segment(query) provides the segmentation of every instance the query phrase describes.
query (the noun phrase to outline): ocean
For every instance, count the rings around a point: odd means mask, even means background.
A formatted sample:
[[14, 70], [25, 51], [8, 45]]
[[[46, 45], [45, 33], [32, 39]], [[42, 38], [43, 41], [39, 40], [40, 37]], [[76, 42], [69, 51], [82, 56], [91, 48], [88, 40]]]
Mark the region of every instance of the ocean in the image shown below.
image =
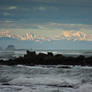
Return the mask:
[[76, 67], [71, 66], [67, 69], [68, 68], [61, 68], [63, 67], [59, 65], [57, 66], [26, 66], [19, 65], [15, 66], [0, 66], [0, 92], [92, 92], [92, 67], [86, 67], [74, 66]]
[[[0, 65], [0, 92], [92, 92], [92, 67], [84, 66], [86, 67], [78, 66], [72, 66], [54, 65], [47, 65], [29, 66], [20, 65], [12, 66]], [[4, 51], [2, 55], [2, 51], [0, 54], [3, 59], [7, 56], [7, 59], [12, 58], [14, 58], [20, 56], [22, 56], [27, 52], [23, 51], [16, 51], [12, 52], [7, 52], [6, 54]], [[66, 55], [77, 55], [84, 54], [89, 56], [90, 55], [92, 54], [91, 51], [87, 51], [87, 53], [85, 54], [85, 51], [79, 52], [78, 51], [74, 54], [73, 50], [72, 52], [71, 50], [70, 54], [68, 53], [66, 53], [62, 52]], [[54, 54], [58, 53], [62, 53], [60, 52], [53, 52]], [[45, 51], [42, 52], [46, 53]], [[40, 51], [36, 52], [39, 53], [39, 52]], [[90, 54], [87, 54], [88, 53]]]
[[[80, 55], [84, 55], [86, 57], [92, 56], [92, 51], [90, 50], [35, 50], [37, 54], [42, 53], [46, 53], [51, 52], [55, 55], [56, 54], [62, 54], [66, 56], [74, 56], [75, 57]], [[26, 54], [26, 50], [16, 50], [12, 51], [14, 50], [8, 51], [2, 50], [4, 51], [0, 51], [0, 60], [4, 59], [3, 60], [13, 59], [17, 57], [22, 56], [22, 57]], [[28, 50], [31, 51], [35, 51], [33, 50]]]

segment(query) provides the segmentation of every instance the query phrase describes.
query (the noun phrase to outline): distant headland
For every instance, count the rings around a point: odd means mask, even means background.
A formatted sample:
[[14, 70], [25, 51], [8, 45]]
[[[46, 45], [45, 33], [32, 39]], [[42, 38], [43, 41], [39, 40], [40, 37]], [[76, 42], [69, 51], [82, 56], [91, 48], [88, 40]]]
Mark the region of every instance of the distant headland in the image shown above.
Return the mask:
[[55, 56], [52, 52], [48, 52], [47, 54], [42, 53], [36, 54], [36, 52], [34, 51], [27, 51], [27, 55], [26, 53], [23, 57], [19, 57], [14, 59], [10, 59], [6, 61], [2, 60], [0, 60], [0, 65], [26, 65], [30, 66], [35, 65], [71, 65], [76, 66], [74, 65], [87, 66], [92, 66], [92, 56], [88, 57], [86, 57], [82, 55], [75, 57], [69, 56], [65, 56], [61, 54], [56, 54]]
[[5, 50], [15, 50], [16, 49], [14, 45], [8, 45]]
[[0, 46], [0, 51], [7, 50], [11, 51], [12, 50], [16, 50], [15, 46], [13, 45], [8, 45], [4, 50], [4, 48]]

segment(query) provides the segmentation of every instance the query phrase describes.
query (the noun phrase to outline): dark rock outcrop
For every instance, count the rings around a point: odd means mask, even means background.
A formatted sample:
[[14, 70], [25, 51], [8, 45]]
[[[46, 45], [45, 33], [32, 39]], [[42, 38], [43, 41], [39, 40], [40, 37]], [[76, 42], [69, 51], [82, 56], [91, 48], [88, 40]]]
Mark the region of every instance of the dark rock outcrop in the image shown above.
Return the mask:
[[1, 60], [0, 63], [2, 65], [16, 65], [20, 64], [25, 65], [73, 65], [73, 66], [77, 65], [86, 66], [92, 66], [92, 56], [90, 57], [86, 57], [81, 55], [77, 57], [69, 57], [71, 56], [67, 57], [61, 54], [53, 55], [53, 53], [49, 52], [46, 54], [42, 53], [36, 54], [36, 52], [32, 52], [28, 51], [27, 52], [26, 56], [25, 54], [24, 57], [15, 58], [13, 61], [12, 59], [5, 61]]

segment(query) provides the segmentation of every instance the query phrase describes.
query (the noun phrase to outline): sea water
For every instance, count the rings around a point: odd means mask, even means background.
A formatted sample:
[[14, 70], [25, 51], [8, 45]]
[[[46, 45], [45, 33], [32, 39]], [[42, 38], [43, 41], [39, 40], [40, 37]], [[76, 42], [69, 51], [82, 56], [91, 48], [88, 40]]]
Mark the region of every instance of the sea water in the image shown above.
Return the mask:
[[[90, 56], [92, 56], [92, 51], [90, 50], [35, 50], [36, 52], [36, 54], [43, 53], [48, 54], [46, 53], [51, 52], [55, 55], [56, 54], [62, 54], [66, 56], [72, 56], [77, 57], [75, 56], [83, 55], [87, 57]], [[8, 51], [7, 51], [3, 50], [5, 51], [0, 51], [0, 60], [4, 59], [3, 60], [13, 59], [17, 57], [22, 56], [22, 57], [26, 54], [26, 50], [16, 50], [12, 51], [14, 50]], [[35, 51], [33, 50], [28, 50], [31, 51]]]
[[[88, 66], [83, 67], [79, 66], [65, 66], [65, 67], [61, 65], [50, 65], [28, 66], [18, 65], [14, 66], [10, 66], [0, 65], [0, 92], [92, 92], [92, 67], [86, 67]], [[83, 54], [84, 55], [92, 55], [92, 53], [88, 51], [84, 52], [85, 51], [79, 52], [70, 51], [70, 54], [69, 53], [69, 51], [65, 52], [59, 52], [57, 51], [52, 53], [56, 54], [59, 53], [67, 55], [79, 55]], [[8, 52], [4, 54], [5, 53], [0, 52], [0, 55], [3, 56], [3, 60], [6, 56], [5, 56], [7, 53], [7, 59], [11, 58], [11, 56], [9, 55], [14, 55], [15, 57], [22, 56], [27, 52], [23, 51], [14, 51], [14, 54], [10, 54], [11, 53], [10, 51], [8, 55]], [[46, 53], [44, 50], [43, 53]], [[36, 52], [39, 53], [39, 52], [40, 51]]]
[[68, 66], [68, 68], [65, 68], [60, 65], [55, 66], [51, 65], [45, 66], [28, 66], [18, 65], [16, 66], [0, 66], [0, 92], [92, 92], [92, 67], [84, 67], [78, 66], [72, 67], [74, 66]]

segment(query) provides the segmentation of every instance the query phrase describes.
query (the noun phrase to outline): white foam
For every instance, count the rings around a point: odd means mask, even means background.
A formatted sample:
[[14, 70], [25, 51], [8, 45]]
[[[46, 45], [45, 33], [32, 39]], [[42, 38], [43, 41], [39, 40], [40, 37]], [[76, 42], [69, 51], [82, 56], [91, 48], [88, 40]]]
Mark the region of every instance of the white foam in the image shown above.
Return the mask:
[[25, 87], [20, 91], [18, 92], [31, 92], [31, 89], [29, 87]]
[[[91, 69], [89, 67], [85, 67], [88, 69], [83, 68], [80, 66], [73, 67], [70, 69], [69, 70], [58, 68], [56, 66], [52, 66], [52, 68], [48, 68], [51, 66], [47, 67], [49, 66], [23, 66], [19, 65], [16, 67], [17, 66], [12, 67], [8, 66], [4, 66], [0, 67], [0, 74], [1, 72], [0, 78], [1, 80], [0, 81], [2, 84], [0, 84], [0, 90], [3, 89], [7, 89], [8, 91], [8, 88], [16, 90], [13, 92], [32, 92], [30, 91], [35, 92], [92, 92], [92, 85], [87, 83], [92, 83], [91, 80], [91, 74], [92, 76]], [[3, 78], [5, 81], [5, 77], [8, 81], [2, 82]], [[82, 82], [82, 79], [86, 80], [86, 82]], [[5, 91], [0, 91], [3, 92], [7, 92]], [[19, 91], [16, 89], [20, 89]], [[5, 85], [4, 82], [5, 83], [7, 84]], [[10, 84], [11, 85], [7, 85], [8, 84]]]
[[37, 77], [31, 78], [21, 77], [14, 79], [8, 83], [11, 83], [9, 84], [20, 85], [40, 85], [53, 86], [58, 86], [56, 87], [61, 86], [71, 86], [76, 85], [80, 82], [77, 80], [73, 80], [72, 78], [72, 80], [64, 78], [61, 79], [60, 77], [52, 76], [46, 76], [48, 77], [40, 76], [42, 77]]
[[81, 86], [79, 87], [81, 88], [77, 89], [78, 90], [74, 92], [92, 92], [92, 85], [90, 84], [85, 84]]

